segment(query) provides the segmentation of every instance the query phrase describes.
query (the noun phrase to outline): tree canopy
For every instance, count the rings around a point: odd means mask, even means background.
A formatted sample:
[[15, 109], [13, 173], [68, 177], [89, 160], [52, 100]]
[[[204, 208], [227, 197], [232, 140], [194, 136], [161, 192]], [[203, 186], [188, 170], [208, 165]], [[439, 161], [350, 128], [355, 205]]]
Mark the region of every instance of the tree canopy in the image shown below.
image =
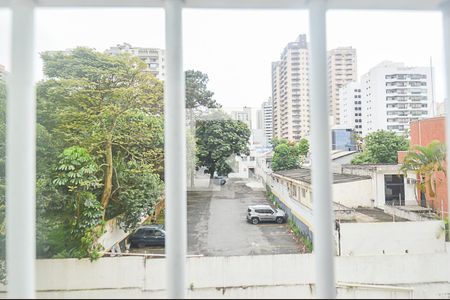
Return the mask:
[[213, 108], [219, 108], [222, 106], [217, 102], [213, 98], [214, 93], [208, 89], [208, 84], [209, 80], [208, 75], [200, 71], [192, 70], [187, 70], [185, 73], [186, 89], [185, 93], [186, 97], [186, 108], [196, 110], [203, 110]]
[[207, 171], [212, 179], [216, 171], [218, 175], [227, 175], [233, 170], [230, 166], [230, 158], [233, 159], [237, 156], [248, 155], [249, 151], [248, 145], [251, 132], [247, 125], [241, 121], [227, 119], [222, 120], [203, 120], [197, 121], [196, 133], [197, 145], [197, 167], [206, 167]]
[[378, 130], [378, 131], [369, 134], [365, 137], [364, 142], [365, 143], [363, 152], [359, 154], [352, 160], [352, 164], [390, 164], [397, 163], [398, 158], [397, 151], [404, 151], [408, 150], [409, 142], [406, 138], [391, 131]]
[[307, 139], [302, 139], [297, 143], [293, 142], [283, 139], [276, 139], [274, 145], [274, 154], [272, 160], [272, 170], [275, 171], [288, 170], [293, 169], [300, 168], [303, 162], [309, 151], [309, 143]]
[[401, 169], [405, 174], [409, 171], [413, 171], [418, 176], [419, 180], [418, 184], [420, 189], [425, 192], [428, 192], [429, 196], [433, 198], [437, 196], [437, 181], [438, 183], [437, 173], [441, 172], [446, 176], [445, 158], [446, 160], [446, 149], [445, 145], [436, 140], [425, 146], [416, 146], [409, 150], [404, 159]]
[[[113, 56], [85, 48], [78, 48], [68, 51], [42, 53], [45, 79], [37, 85], [38, 117], [38, 208], [42, 214], [38, 216], [38, 226], [42, 231], [38, 243], [40, 253], [45, 256], [60, 254], [63, 248], [67, 256], [85, 256], [92, 246], [82, 242], [95, 240], [95, 229], [107, 220], [119, 216], [125, 229], [135, 227], [142, 217], [150, 213], [162, 193], [163, 155], [163, 85], [149, 72], [145, 71], [146, 66], [139, 58], [128, 55]], [[61, 248], [53, 239], [62, 239], [66, 245]]]

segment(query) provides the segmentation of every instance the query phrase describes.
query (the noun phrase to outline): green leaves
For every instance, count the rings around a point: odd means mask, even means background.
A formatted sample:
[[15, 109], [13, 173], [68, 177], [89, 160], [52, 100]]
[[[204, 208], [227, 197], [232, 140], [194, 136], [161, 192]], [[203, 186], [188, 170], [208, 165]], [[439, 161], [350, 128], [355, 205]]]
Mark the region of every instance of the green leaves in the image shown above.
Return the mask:
[[409, 150], [404, 159], [401, 169], [405, 175], [409, 171], [414, 171], [419, 178], [419, 188], [423, 191], [427, 191], [431, 197], [435, 197], [436, 189], [436, 183], [437, 179], [436, 174], [439, 172], [443, 172], [446, 177], [446, 168], [445, 164], [446, 156], [446, 145], [436, 140], [431, 142], [428, 146], [416, 146]]
[[352, 160], [352, 164], [393, 164], [397, 163], [397, 152], [407, 150], [409, 146], [409, 141], [405, 137], [398, 135], [393, 132], [389, 131], [380, 130], [369, 134], [365, 137], [365, 147], [363, 152], [358, 155]]
[[274, 144], [275, 145], [274, 151], [274, 155], [272, 161], [272, 170], [275, 171], [294, 169], [301, 167], [301, 164], [309, 151], [309, 143], [306, 139], [302, 139], [297, 143], [291, 143], [284, 139], [277, 139]]
[[59, 157], [59, 163], [56, 168], [57, 176], [53, 181], [54, 185], [66, 187], [69, 192], [75, 192], [83, 190], [85, 191], [94, 189], [100, 186], [100, 181], [97, 177], [98, 167], [93, 159], [86, 149], [77, 146], [73, 146], [64, 150], [62, 154]]
[[248, 155], [249, 151], [248, 144], [251, 132], [247, 125], [240, 121], [226, 119], [224, 120], [208, 120], [198, 121], [196, 129], [197, 147], [197, 167], [207, 167], [207, 171], [212, 177], [217, 170], [218, 175], [228, 175], [232, 170], [228, 163], [230, 157], [234, 159], [235, 156]]
[[69, 51], [46, 52], [42, 54], [45, 79], [37, 85], [38, 119], [38, 205], [39, 209], [38, 224], [42, 234], [38, 234], [38, 253], [46, 257], [58, 254], [62, 256], [96, 257], [98, 248], [95, 242], [104, 219], [122, 216], [125, 228], [133, 228], [140, 219], [140, 215], [148, 213], [153, 209], [154, 203], [161, 196], [164, 155], [163, 150], [163, 84], [146, 70], [146, 65], [139, 58], [129, 55], [112, 56], [87, 48], [80, 47]]

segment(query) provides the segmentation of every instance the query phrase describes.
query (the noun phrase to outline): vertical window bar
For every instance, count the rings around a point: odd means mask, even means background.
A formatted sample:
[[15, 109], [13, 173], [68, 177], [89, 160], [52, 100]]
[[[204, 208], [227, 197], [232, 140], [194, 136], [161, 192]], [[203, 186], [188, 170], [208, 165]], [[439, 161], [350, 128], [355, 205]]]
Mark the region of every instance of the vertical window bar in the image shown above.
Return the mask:
[[314, 223], [314, 248], [315, 260], [316, 294], [317, 298], [336, 298], [334, 272], [334, 246], [332, 200], [331, 186], [332, 182], [331, 167], [329, 117], [329, 107], [327, 95], [327, 65], [326, 42], [326, 0], [314, 0], [309, 3], [310, 35], [311, 39], [310, 52], [310, 81], [311, 132], [312, 168], [313, 205]]
[[9, 80], [7, 111], [7, 138], [6, 161], [6, 197], [7, 201], [6, 210], [6, 231], [8, 298], [35, 298], [35, 189], [36, 109], [35, 92], [33, 80], [34, 68], [33, 56], [34, 50], [34, 0], [15, 0], [11, 2], [12, 14], [12, 47], [11, 74]]
[[175, 298], [182, 299], [186, 297], [186, 267], [187, 241], [186, 167], [185, 102], [184, 75], [182, 57], [182, 0], [165, 0], [166, 24], [166, 76], [164, 93], [165, 97], [165, 184], [166, 206], [166, 227], [167, 231], [166, 244], [167, 272], [167, 296], [171, 299]]
[[[443, 8], [443, 23], [444, 45], [445, 64], [446, 74], [446, 83], [447, 97], [445, 101], [446, 123], [445, 121], [446, 129], [446, 133], [447, 155], [447, 170], [450, 170], [450, 145], [449, 147], [450, 141], [450, 1], [447, 1], [445, 6]], [[450, 218], [450, 197], [448, 197], [448, 206], [447, 210], [448, 214], [447, 216]], [[450, 191], [450, 176], [447, 176], [447, 190]], [[449, 240], [450, 238], [450, 228], [448, 232]]]

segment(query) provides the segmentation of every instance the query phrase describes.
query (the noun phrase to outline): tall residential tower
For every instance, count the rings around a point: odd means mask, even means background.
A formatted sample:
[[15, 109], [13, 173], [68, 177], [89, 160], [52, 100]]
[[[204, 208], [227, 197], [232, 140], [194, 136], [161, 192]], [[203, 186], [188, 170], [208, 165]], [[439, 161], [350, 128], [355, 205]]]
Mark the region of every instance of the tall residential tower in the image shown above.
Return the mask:
[[339, 90], [348, 83], [357, 81], [357, 67], [356, 50], [351, 47], [339, 47], [339, 48], [328, 51], [328, 96], [330, 103], [330, 114], [332, 117], [332, 125], [336, 125], [341, 124], [340, 99]]
[[263, 102], [261, 109], [262, 113], [262, 128], [264, 131], [265, 136], [268, 144], [270, 144], [272, 140], [273, 136], [273, 111], [272, 100], [270, 97], [267, 102]]
[[399, 134], [405, 134], [409, 131], [410, 122], [423, 118], [432, 117], [432, 105], [433, 101], [431, 72], [430, 67], [407, 67], [402, 63], [396, 63], [385, 61], [376, 66], [361, 78], [362, 106], [362, 130], [363, 136], [380, 129], [393, 131]]
[[279, 61], [272, 63], [272, 89], [273, 111], [273, 133], [274, 137], [287, 139], [293, 141], [298, 141], [303, 137], [309, 135], [310, 123], [309, 110], [309, 56], [306, 35], [302, 34], [293, 42], [287, 44], [282, 53]]

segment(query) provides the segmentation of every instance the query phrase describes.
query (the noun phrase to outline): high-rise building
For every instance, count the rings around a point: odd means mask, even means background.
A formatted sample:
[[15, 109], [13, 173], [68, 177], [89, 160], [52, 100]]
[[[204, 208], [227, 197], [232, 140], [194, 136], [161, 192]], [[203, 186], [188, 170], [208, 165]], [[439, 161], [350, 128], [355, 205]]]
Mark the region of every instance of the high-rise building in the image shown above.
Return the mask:
[[432, 86], [431, 71], [430, 67], [407, 67], [402, 63], [396, 63], [385, 61], [374, 67], [367, 73], [362, 76], [361, 80], [362, 102], [362, 132], [363, 136], [378, 130], [389, 130], [401, 134], [407, 133], [410, 127], [409, 122], [432, 116]]
[[347, 128], [352, 128], [355, 133], [362, 135], [362, 99], [361, 84], [357, 82], [351, 82], [346, 85], [339, 90], [340, 120], [340, 125], [341, 125]]
[[262, 128], [264, 131], [265, 136], [268, 143], [271, 143], [273, 136], [273, 113], [272, 100], [270, 97], [267, 102], [263, 102], [261, 109], [262, 113]]
[[147, 70], [154, 74], [158, 79], [163, 81], [165, 78], [165, 49], [151, 48], [132, 47], [129, 43], [124, 43], [108, 49], [105, 52], [112, 55], [117, 55], [123, 53], [129, 53], [138, 57], [147, 64]]
[[232, 119], [237, 120], [244, 122], [248, 126], [251, 131], [252, 127], [252, 109], [249, 107], [245, 107], [241, 110], [233, 111], [231, 113]]
[[272, 63], [272, 89], [273, 111], [273, 133], [274, 137], [283, 138], [293, 141], [299, 140], [303, 137], [309, 135], [310, 123], [309, 110], [309, 56], [306, 35], [302, 34], [293, 42], [287, 44], [282, 53], [279, 61]]
[[328, 60], [327, 58], [328, 66], [328, 96], [330, 103], [330, 114], [332, 117], [332, 125], [341, 124], [340, 107], [340, 99], [339, 90], [348, 83], [357, 81], [357, 66], [356, 49], [349, 47], [339, 47], [339, 48], [328, 51]]

